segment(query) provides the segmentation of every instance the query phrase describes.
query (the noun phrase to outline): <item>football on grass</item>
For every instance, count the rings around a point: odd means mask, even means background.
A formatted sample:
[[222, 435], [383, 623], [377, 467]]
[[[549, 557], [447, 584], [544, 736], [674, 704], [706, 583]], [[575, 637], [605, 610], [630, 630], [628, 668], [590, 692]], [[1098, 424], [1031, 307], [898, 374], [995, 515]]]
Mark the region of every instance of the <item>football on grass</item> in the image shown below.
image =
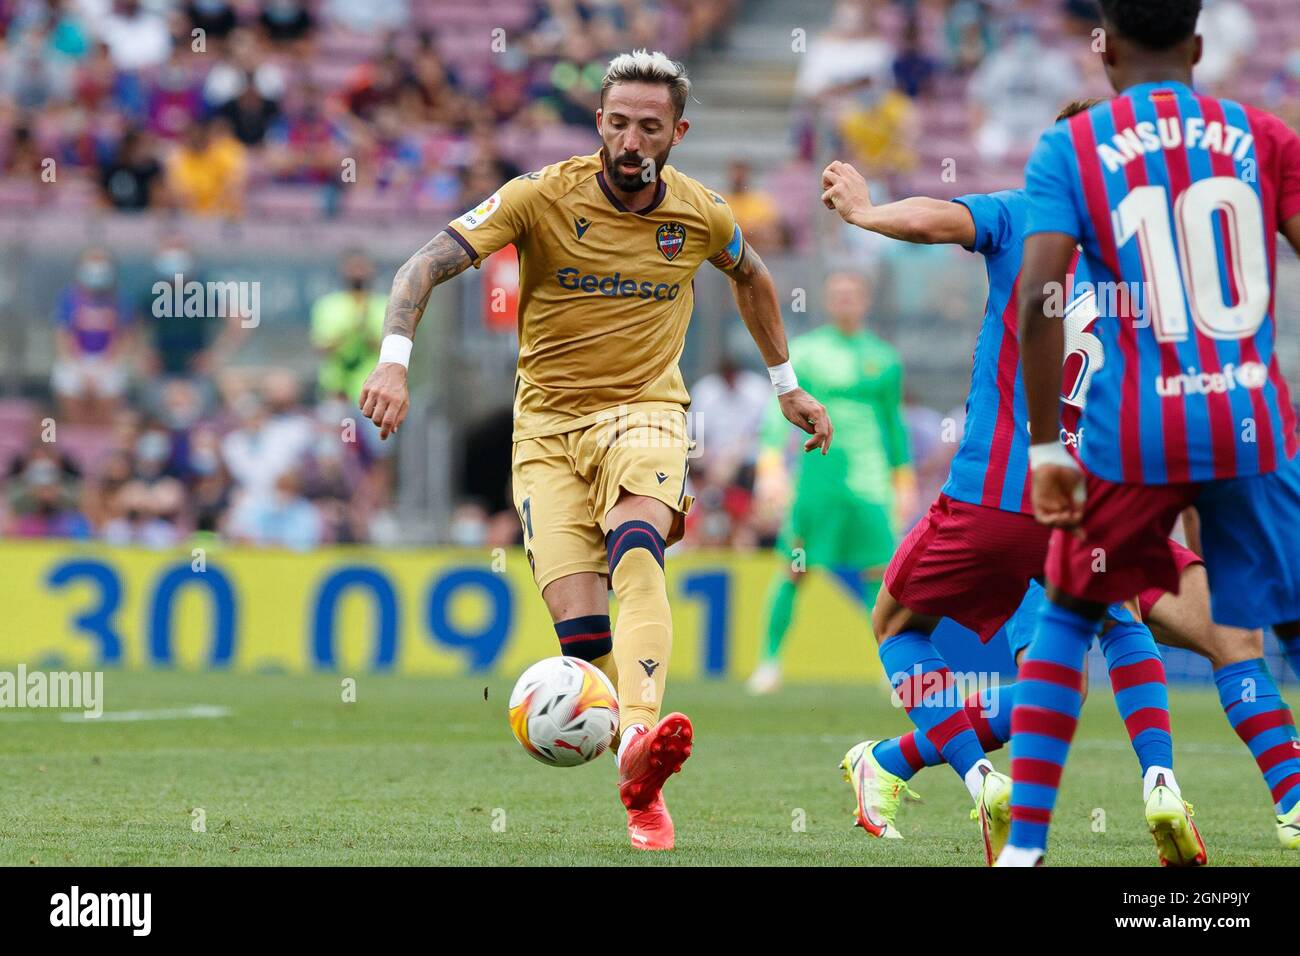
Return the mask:
[[585, 763], [597, 757], [610, 746], [619, 725], [619, 709], [614, 687], [598, 667], [580, 658], [556, 656], [537, 662], [524, 671], [513, 689], [509, 703], [509, 722], [514, 735], [527, 752], [540, 761], [552, 766], [567, 767]]

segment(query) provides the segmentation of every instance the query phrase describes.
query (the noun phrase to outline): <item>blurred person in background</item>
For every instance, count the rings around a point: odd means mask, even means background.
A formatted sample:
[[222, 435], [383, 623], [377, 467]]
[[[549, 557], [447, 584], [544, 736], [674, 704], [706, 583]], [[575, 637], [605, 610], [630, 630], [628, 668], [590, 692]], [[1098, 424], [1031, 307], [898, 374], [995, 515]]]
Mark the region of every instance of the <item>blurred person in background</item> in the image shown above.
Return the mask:
[[[356, 409], [365, 379], [378, 360], [388, 296], [371, 290], [375, 272], [374, 264], [365, 253], [355, 249], [343, 257], [339, 265], [340, 289], [317, 298], [311, 309], [311, 337], [313, 345], [323, 357], [318, 374], [318, 388], [322, 396], [347, 398], [350, 409]], [[377, 459], [382, 463], [369, 473], [367, 491], [380, 506], [390, 498], [393, 478], [392, 444], [380, 441], [378, 427], [362, 416], [356, 421], [357, 434], [369, 459]]]
[[58, 400], [60, 415], [70, 423], [107, 423], [120, 403], [127, 386], [135, 334], [130, 311], [116, 286], [116, 267], [106, 250], [92, 247], [83, 253], [78, 263], [74, 280], [59, 297], [55, 313], [55, 358], [52, 374], [52, 388]]
[[100, 165], [100, 182], [103, 202], [114, 210], [125, 212], [139, 212], [167, 204], [164, 170], [148, 134], [136, 128], [129, 128], [118, 142], [110, 157]]
[[101, 535], [107, 543], [120, 546], [133, 545], [156, 549], [175, 547], [181, 543], [191, 530], [185, 516], [186, 498], [184, 486], [175, 478], [168, 478], [150, 485], [140, 481], [128, 482], [116, 492], [110, 503], [111, 514]]
[[138, 0], [113, 0], [110, 11], [105, 15], [90, 22], [92, 28], [109, 49], [114, 64], [122, 71], [136, 71], [160, 65], [169, 57], [172, 45], [171, 33], [165, 17], [154, 9], [147, 8]]
[[1202, 8], [1195, 31], [1203, 37], [1202, 58], [1196, 63], [1196, 88], [1217, 96], [1231, 92], [1233, 82], [1237, 81], [1257, 43], [1257, 32], [1254, 19], [1247, 5], [1237, 0], [1202, 0]]
[[221, 444], [222, 462], [231, 476], [235, 493], [253, 496], [269, 495], [280, 475], [297, 468], [308, 442], [300, 441], [295, 428], [286, 429], [272, 416], [263, 400], [253, 392], [240, 396], [235, 409], [240, 421], [238, 426], [223, 437]]
[[[746, 685], [752, 694], [772, 693], [780, 686], [780, 650], [793, 619], [799, 587], [812, 567], [824, 569], [849, 582], [869, 614], [881, 585], [881, 576], [897, 544], [902, 516], [914, 511], [915, 483], [903, 412], [903, 365], [895, 348], [866, 329], [872, 301], [870, 284], [860, 272], [838, 271], [826, 277], [823, 294], [827, 323], [790, 341], [791, 362], [801, 386], [822, 397], [840, 438], [824, 456], [801, 456], [788, 515], [775, 549], [784, 566], [773, 576], [767, 600], [760, 663]], [[762, 495], [776, 495], [784, 484], [786, 429], [769, 413], [758, 471]]]
[[168, 187], [178, 206], [185, 211], [196, 215], [236, 217], [241, 213], [247, 173], [246, 148], [230, 135], [224, 121], [203, 117], [192, 122], [185, 132], [183, 141], [170, 158], [167, 168]]
[[9, 463], [5, 491], [4, 508], [0, 516], [0, 534], [27, 537], [84, 537], [90, 534], [92, 526], [82, 510], [84, 489], [82, 472], [76, 461], [65, 453], [57, 441], [48, 441], [44, 425], [49, 415], [41, 411], [32, 417], [27, 448]]
[[724, 486], [737, 485], [752, 492], [759, 437], [772, 393], [771, 384], [766, 377], [741, 366], [737, 350], [728, 348], [720, 360], [716, 370], [697, 381], [690, 390], [692, 401], [689, 415], [692, 440], [696, 442], [692, 470], [698, 480], [705, 477]]
[[3, 524], [4, 535], [16, 537], [40, 537], [85, 538], [91, 535], [91, 525], [79, 507], [79, 483], [68, 480], [57, 459], [52, 453], [38, 447], [17, 468], [7, 484], [7, 499], [8, 513]]
[[307, 551], [319, 546], [324, 538], [325, 527], [318, 508], [302, 494], [297, 474], [293, 471], [286, 471], [277, 477], [269, 494], [242, 496], [235, 504], [228, 517], [226, 535], [236, 542], [266, 547], [278, 547], [301, 551]]
[[911, 98], [927, 96], [932, 92], [939, 63], [924, 50], [919, 17], [914, 11], [907, 21], [903, 37], [903, 44], [893, 62], [892, 69], [896, 88]]
[[985, 57], [995, 47], [995, 36], [992, 21], [992, 13], [988, 0], [948, 0], [944, 18], [944, 33], [947, 46], [947, 56], [949, 68], [958, 73], [968, 73], [978, 67]]
[[766, 191], [753, 185], [751, 166], [745, 159], [736, 158], [729, 163], [728, 190], [725, 197], [748, 242], [762, 253], [779, 252], [789, 247], [788, 238], [782, 226], [780, 210], [773, 196]]
[[1032, 20], [1018, 18], [1011, 22], [1007, 41], [986, 58], [972, 76], [968, 88], [968, 99], [976, 149], [984, 159], [997, 162], [1023, 152], [1026, 156], [1042, 131], [1053, 124], [1061, 103], [1076, 95], [1080, 84], [1079, 72], [1069, 54], [1043, 43]]
[[[213, 390], [206, 380], [231, 359], [247, 333], [238, 315], [210, 315], [205, 311], [200, 315], [172, 315], [162, 308], [154, 309], [161, 297], [172, 298], [177, 283], [182, 288], [189, 282], [204, 282], [205, 278], [195, 262], [194, 254], [186, 238], [181, 233], [171, 233], [162, 238], [153, 255], [150, 273], [136, 297], [136, 305], [141, 315], [147, 349], [145, 366], [153, 380], [148, 390], [151, 405], [157, 402], [157, 391], [169, 380], [178, 378], [192, 381], [198, 389], [205, 406], [212, 401]], [[166, 288], [156, 292], [157, 283], [166, 283]]]
[[258, 18], [258, 22], [267, 40], [277, 46], [299, 45], [308, 41], [315, 27], [315, 19], [303, 0], [263, 0]]

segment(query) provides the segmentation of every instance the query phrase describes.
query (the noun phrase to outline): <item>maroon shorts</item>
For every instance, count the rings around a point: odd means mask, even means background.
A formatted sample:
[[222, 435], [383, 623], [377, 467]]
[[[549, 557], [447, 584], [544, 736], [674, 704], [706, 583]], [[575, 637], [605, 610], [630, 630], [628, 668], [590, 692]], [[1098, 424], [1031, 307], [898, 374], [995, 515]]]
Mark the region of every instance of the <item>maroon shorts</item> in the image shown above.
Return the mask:
[[1079, 533], [1056, 530], [1051, 536], [1046, 565], [1046, 579], [1069, 596], [1103, 604], [1121, 602], [1152, 588], [1177, 594], [1181, 567], [1168, 538], [1181, 512], [1193, 504], [1204, 487], [1199, 482], [1152, 485], [1111, 482], [1086, 472], [1086, 501]]
[[885, 573], [885, 586], [898, 603], [918, 614], [947, 617], [976, 632], [986, 643], [1019, 608], [1031, 580], [1042, 575], [1051, 533], [1031, 515], [963, 502], [941, 494], [897, 549]]
[[[1170, 539], [1168, 544], [1173, 554], [1178, 576], [1180, 581], [1183, 572], [1187, 567], [1198, 564], [1203, 564], [1202, 560], [1195, 552], [1174, 540]], [[1148, 618], [1152, 607], [1161, 597], [1170, 592], [1159, 588], [1150, 588], [1139, 593], [1138, 600], [1141, 616], [1144, 620]]]

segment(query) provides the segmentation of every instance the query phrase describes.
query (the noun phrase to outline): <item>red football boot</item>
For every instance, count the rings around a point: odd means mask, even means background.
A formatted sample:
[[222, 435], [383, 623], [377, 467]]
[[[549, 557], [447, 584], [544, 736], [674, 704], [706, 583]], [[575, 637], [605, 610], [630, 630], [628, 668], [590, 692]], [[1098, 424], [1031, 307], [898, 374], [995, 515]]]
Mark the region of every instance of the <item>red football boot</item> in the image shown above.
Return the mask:
[[628, 812], [628, 833], [633, 848], [649, 850], [673, 849], [675, 835], [672, 821], [662, 797], [662, 786], [671, 775], [679, 771], [691, 752], [693, 732], [689, 719], [684, 714], [674, 713], [665, 717], [651, 730], [639, 733], [620, 758], [619, 795]]

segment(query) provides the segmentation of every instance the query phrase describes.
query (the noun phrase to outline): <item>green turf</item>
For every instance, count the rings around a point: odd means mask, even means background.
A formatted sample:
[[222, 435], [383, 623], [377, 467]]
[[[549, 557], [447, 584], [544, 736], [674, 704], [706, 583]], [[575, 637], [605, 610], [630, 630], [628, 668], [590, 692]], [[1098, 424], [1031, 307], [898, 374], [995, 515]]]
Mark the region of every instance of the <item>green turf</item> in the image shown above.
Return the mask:
[[[983, 865], [982, 849], [963, 786], [946, 767], [923, 772], [914, 782], [925, 802], [904, 805], [900, 819], [904, 841], [876, 841], [851, 827], [852, 794], [835, 769], [844, 750], [864, 736], [878, 737], [907, 730], [907, 720], [876, 687], [791, 687], [775, 697], [753, 700], [731, 684], [672, 684], [671, 704], [693, 716], [697, 751], [667, 792], [677, 825], [678, 850], [671, 854], [639, 854], [628, 847], [610, 759], [564, 771], [536, 764], [512, 740], [503, 714], [510, 683], [502, 678], [435, 680], [360, 676], [356, 703], [342, 703], [339, 678], [109, 672], [104, 683], [109, 712], [210, 705], [230, 708], [229, 717], [89, 724], [62, 721], [54, 712], [0, 710], [0, 864], [606, 864]], [[1300, 856], [1276, 845], [1267, 793], [1247, 753], [1228, 729], [1211, 690], [1173, 694], [1179, 776], [1208, 843], [1212, 864], [1295, 865]], [[1059, 865], [1154, 865], [1154, 849], [1142, 826], [1138, 773], [1108, 692], [1089, 699], [1057, 814], [1050, 862]], [[206, 813], [206, 832], [193, 832], [194, 808]], [[1092, 832], [1097, 810], [1105, 813], [1105, 833]]]

